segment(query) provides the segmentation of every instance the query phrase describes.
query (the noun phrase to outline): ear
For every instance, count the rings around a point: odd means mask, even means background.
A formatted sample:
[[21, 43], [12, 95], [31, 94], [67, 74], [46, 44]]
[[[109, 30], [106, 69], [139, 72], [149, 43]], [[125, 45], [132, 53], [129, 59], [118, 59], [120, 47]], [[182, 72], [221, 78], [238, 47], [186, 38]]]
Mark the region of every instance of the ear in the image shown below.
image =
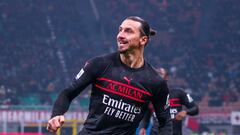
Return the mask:
[[140, 39], [140, 44], [142, 45], [146, 45], [149, 39], [147, 36], [142, 36]]

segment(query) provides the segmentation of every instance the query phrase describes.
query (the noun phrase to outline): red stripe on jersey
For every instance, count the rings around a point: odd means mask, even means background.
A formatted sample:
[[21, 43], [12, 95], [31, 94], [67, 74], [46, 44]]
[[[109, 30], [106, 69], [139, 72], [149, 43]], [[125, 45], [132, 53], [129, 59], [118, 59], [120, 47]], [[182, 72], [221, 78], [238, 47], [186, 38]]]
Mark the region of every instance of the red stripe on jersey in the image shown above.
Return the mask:
[[169, 98], [170, 107], [183, 106], [179, 103], [180, 99], [178, 98], [171, 98], [170, 100]]
[[145, 103], [146, 101], [132, 97], [122, 93], [115, 91], [102, 87], [99, 85], [95, 84], [96, 88], [97, 86], [98, 88], [108, 92], [112, 93], [125, 97], [136, 101]]
[[126, 84], [119, 82], [106, 78], [96, 78], [99, 80], [105, 81], [119, 85], [121, 85], [132, 89], [138, 91], [147, 95], [152, 96], [152, 94], [146, 91], [140, 89]]

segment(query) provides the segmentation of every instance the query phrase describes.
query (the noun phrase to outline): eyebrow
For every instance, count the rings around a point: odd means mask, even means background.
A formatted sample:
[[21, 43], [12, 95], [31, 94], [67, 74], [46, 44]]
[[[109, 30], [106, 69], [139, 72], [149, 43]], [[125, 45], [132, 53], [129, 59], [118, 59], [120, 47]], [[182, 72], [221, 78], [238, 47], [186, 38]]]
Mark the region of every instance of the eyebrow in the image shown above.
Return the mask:
[[[148, 36], [144, 31], [142, 27], [137, 28], [139, 29], [141, 35], [144, 36]], [[133, 31], [134, 31], [133, 28], [129, 27], [124, 28], [127, 29], [129, 29]], [[119, 26], [119, 30], [121, 28], [122, 29], [124, 27]]]
[[[124, 29], [134, 31], [133, 28], [129, 27], [125, 27]], [[119, 26], [119, 29], [123, 29], [123, 27]]]

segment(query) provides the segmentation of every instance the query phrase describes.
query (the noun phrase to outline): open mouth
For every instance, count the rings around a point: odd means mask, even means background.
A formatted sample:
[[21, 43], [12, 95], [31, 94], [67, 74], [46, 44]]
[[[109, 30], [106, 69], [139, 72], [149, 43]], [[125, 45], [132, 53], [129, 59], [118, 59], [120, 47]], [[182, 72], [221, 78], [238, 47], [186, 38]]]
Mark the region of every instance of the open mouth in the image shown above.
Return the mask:
[[124, 44], [123, 45], [128, 43], [128, 41], [126, 40], [118, 40], [119, 45], [120, 44]]

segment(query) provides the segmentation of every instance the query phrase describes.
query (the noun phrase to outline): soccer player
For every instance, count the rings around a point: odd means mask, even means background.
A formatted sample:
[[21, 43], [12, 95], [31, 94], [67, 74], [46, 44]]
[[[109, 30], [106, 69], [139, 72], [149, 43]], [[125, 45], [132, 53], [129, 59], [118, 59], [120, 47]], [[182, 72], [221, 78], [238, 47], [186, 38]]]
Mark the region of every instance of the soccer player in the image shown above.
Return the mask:
[[[198, 106], [193, 100], [192, 97], [181, 88], [170, 88], [169, 92], [169, 96], [170, 112], [173, 125], [173, 135], [182, 135], [182, 121], [187, 115], [191, 115], [192, 116], [197, 115], [199, 111]], [[139, 135], [146, 135], [146, 128], [148, 127], [152, 112], [154, 112], [150, 105], [149, 109], [150, 108], [148, 112], [145, 115], [140, 125]], [[157, 120], [155, 116], [155, 113], [153, 113], [153, 125], [150, 132], [151, 135], [159, 135], [159, 132]], [[166, 80], [170, 79], [169, 78], [168, 72], [164, 68], [160, 68], [158, 71], [161, 76]], [[183, 106], [187, 107], [185, 108], [187, 109], [183, 110]]]
[[95, 135], [93, 134], [102, 135], [134, 135], [137, 128], [146, 111], [147, 111], [149, 102], [153, 104], [159, 124], [160, 129], [167, 129], [161, 134], [168, 135], [171, 133], [171, 128], [166, 128], [171, 126], [169, 108], [166, 106], [168, 93], [168, 87], [166, 82], [157, 72], [144, 58], [144, 49], [148, 42], [150, 37], [156, 34], [156, 31], [152, 30], [147, 22], [139, 17], [133, 16], [127, 18], [121, 23], [117, 37], [118, 51], [116, 52], [93, 58], [87, 61], [85, 65], [76, 76], [76, 77], [72, 84], [61, 92], [55, 102], [53, 107], [51, 119], [48, 121], [47, 128], [50, 132], [55, 132], [64, 124], [64, 113], [66, 113], [72, 100], [82, 92], [90, 83], [92, 86], [89, 109], [89, 113], [83, 128], [79, 133], [81, 135]]

